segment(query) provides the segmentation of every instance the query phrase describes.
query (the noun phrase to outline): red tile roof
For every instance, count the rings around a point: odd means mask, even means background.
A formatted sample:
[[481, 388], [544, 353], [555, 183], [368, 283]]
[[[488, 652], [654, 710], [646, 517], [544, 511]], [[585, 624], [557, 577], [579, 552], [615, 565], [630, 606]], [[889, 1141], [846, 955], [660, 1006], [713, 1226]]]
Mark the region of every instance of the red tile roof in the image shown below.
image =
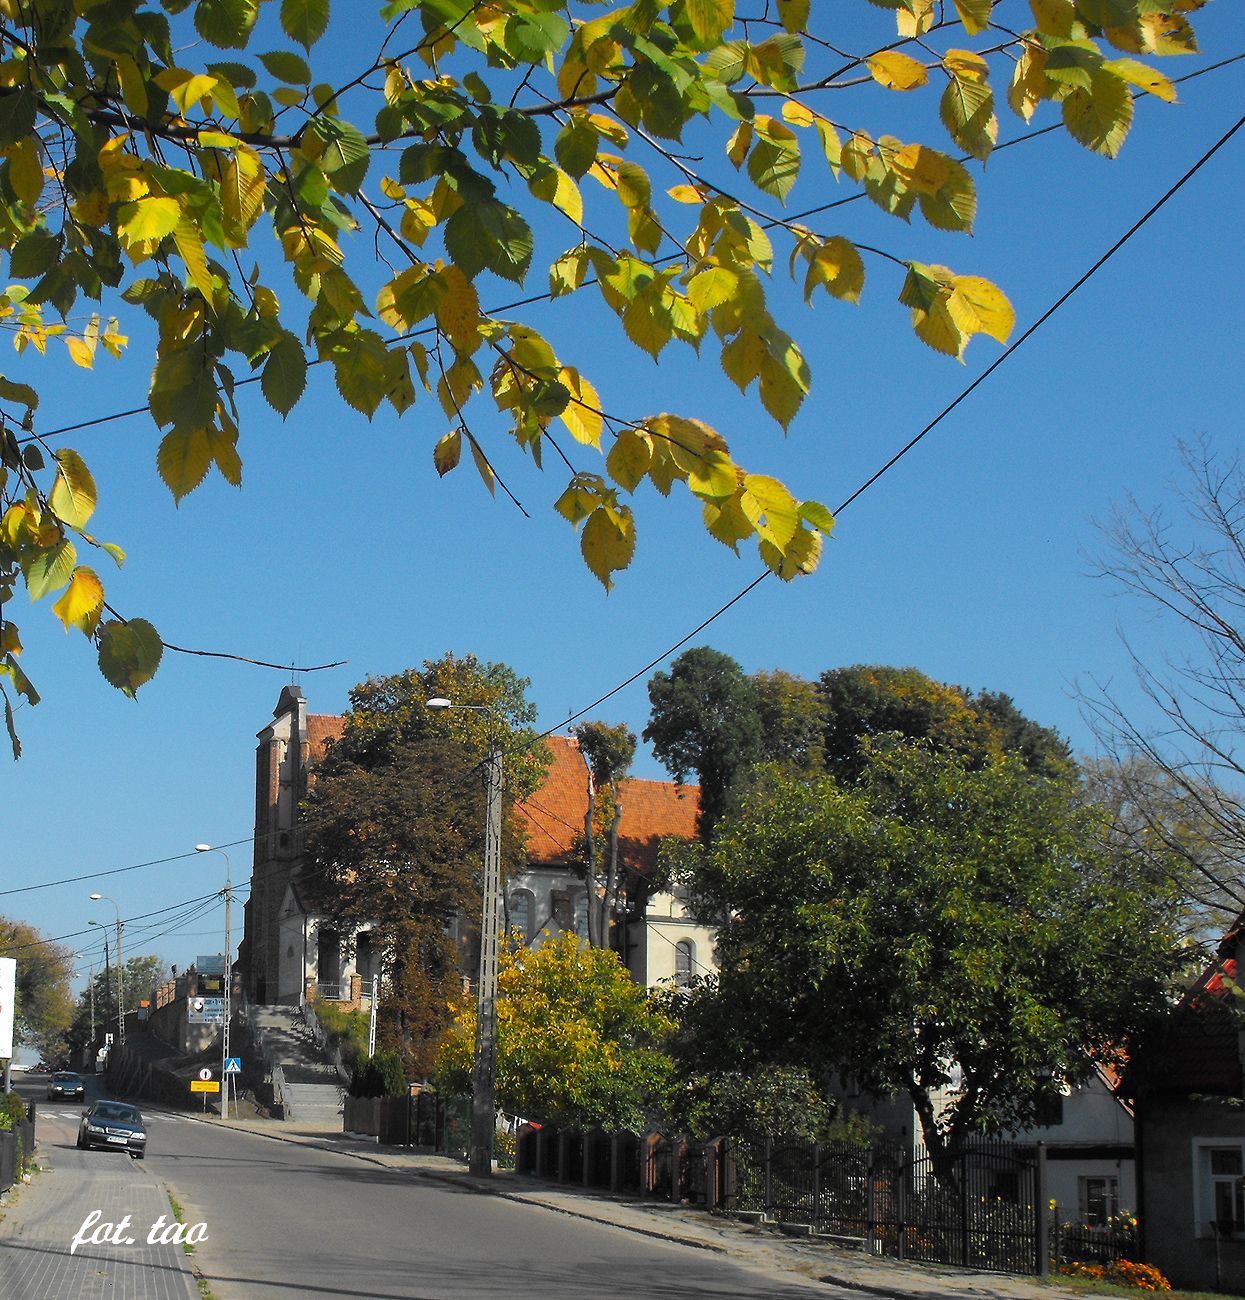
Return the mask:
[[[571, 856], [582, 833], [588, 802], [585, 764], [572, 737], [553, 736], [547, 741], [553, 757], [545, 782], [537, 792], [516, 807], [516, 814], [526, 830], [529, 860], [535, 865], [564, 865]], [[668, 837], [694, 839], [700, 788], [650, 780], [627, 779], [621, 785], [623, 811], [619, 833], [621, 861], [647, 875], [656, 867], [659, 840]]]
[[339, 739], [344, 729], [344, 718], [339, 715], [330, 715], [308, 714], [306, 719], [309, 748], [309, 759], [313, 764], [323, 758], [328, 741]]

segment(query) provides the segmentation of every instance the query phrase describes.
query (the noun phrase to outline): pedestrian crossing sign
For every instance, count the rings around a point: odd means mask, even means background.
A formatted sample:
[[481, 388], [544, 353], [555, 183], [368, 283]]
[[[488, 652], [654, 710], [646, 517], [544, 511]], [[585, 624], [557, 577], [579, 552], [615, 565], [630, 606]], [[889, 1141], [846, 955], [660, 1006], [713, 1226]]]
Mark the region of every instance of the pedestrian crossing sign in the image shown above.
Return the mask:
[[228, 1057], [225, 1062], [224, 1071], [225, 1075], [238, 1074], [242, 1072], [241, 1057]]

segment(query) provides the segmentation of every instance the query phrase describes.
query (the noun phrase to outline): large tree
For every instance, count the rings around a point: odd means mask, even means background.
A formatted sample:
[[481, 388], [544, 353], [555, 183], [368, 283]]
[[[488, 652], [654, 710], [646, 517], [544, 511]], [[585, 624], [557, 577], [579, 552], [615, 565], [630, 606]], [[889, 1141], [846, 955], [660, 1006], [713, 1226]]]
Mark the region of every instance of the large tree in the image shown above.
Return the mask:
[[[574, 934], [565, 933], [539, 947], [502, 952], [498, 976], [497, 1031], [497, 1092], [499, 1105], [507, 1112], [543, 1122], [577, 1127], [638, 1131], [653, 1114], [661, 1110], [670, 1081], [671, 1064], [663, 1045], [674, 1027], [659, 999], [634, 982], [614, 951], [582, 945]], [[466, 1091], [470, 1086], [476, 1015], [474, 1003], [463, 1004], [443, 1042], [438, 1063], [438, 1078], [449, 1091]]]
[[[461, 913], [478, 917], [485, 817], [482, 760], [492, 741], [505, 751], [506, 808], [540, 778], [541, 750], [526, 727], [531, 712], [522, 694], [525, 683], [505, 667], [449, 657], [389, 678], [371, 679], [355, 688], [341, 738], [330, 747], [318, 770], [304, 809], [306, 863], [299, 880], [313, 908], [341, 923], [369, 929], [381, 958], [380, 1041], [399, 1051], [411, 1078], [429, 1075], [467, 953], [457, 945], [448, 923]], [[520, 862], [523, 852], [510, 815], [503, 817], [503, 869]], [[457, 704], [479, 704], [482, 709], [429, 710], [424, 701], [443, 692]]]
[[[1052, 0], [993, 24], [994, 0], [875, 0], [824, 4], [787, 0], [737, 14], [734, 0], [637, 0], [610, 13], [591, 0], [390, 0], [375, 19], [356, 1], [284, 0], [262, 21], [260, 0], [32, 0], [0, 4], [0, 246], [10, 257], [0, 316], [28, 358], [62, 342], [81, 367], [140, 338], [153, 363], [146, 403], [160, 435], [157, 470], [179, 501], [215, 468], [233, 485], [243, 476], [236, 385], [252, 377], [282, 417], [297, 408], [310, 363], [331, 367], [343, 402], [368, 416], [432, 401], [437, 471], [448, 474], [467, 450], [490, 491], [496, 488], [499, 432], [532, 457], [570, 464], [561, 437], [603, 454], [596, 468], [574, 469], [555, 509], [580, 531], [584, 560], [605, 585], [630, 562], [637, 538], [628, 496], [646, 481], [663, 494], [683, 483], [712, 536], [729, 547], [754, 538], [766, 565], [786, 579], [813, 569], [833, 520], [827, 508], [735, 463], [726, 438], [689, 412], [638, 409], [607, 361], [592, 380], [578, 367], [613, 347], [578, 324], [563, 355], [522, 310], [484, 305], [540, 265], [543, 283], [525, 300], [598, 294], [623, 337], [655, 358], [673, 344], [718, 352], [725, 375], [786, 429], [811, 391], [812, 369], [766, 293], [774, 267], [787, 265], [805, 293], [853, 303], [865, 292], [866, 263], [927, 345], [955, 358], [979, 332], [1005, 341], [1014, 322], [1006, 295], [981, 276], [920, 260], [900, 235], [891, 249], [866, 227], [859, 243], [841, 204], [860, 195], [896, 218], [968, 235], [977, 215], [979, 170], [999, 140], [1001, 102], [1020, 123], [1057, 115], [1077, 143], [1111, 158], [1133, 123], [1133, 92], [1174, 100], [1173, 84], [1148, 60], [1197, 48], [1189, 18], [1203, 0]], [[92, 559], [122, 554], [87, 531], [99, 492], [81, 454], [42, 443], [38, 364], [0, 380], [0, 601], [24, 583], [33, 599], [59, 593], [55, 615], [96, 642], [104, 677], [131, 694], [155, 673], [165, 644], [149, 621], [110, 605]], [[21, 638], [6, 616], [0, 634], [0, 666], [18, 695], [39, 698], [19, 663]], [[340, 67], [342, 50], [364, 49], [355, 67]]]
[[825, 716], [824, 761], [826, 770], [842, 782], [856, 781], [867, 766], [870, 738], [891, 734], [922, 741], [933, 748], [957, 754], [975, 764], [1007, 753], [1017, 754], [1029, 769], [1041, 775], [1071, 777], [1075, 770], [1067, 742], [1055, 732], [1027, 719], [1006, 694], [983, 691], [974, 696], [963, 688], [938, 682], [916, 668], [857, 665], [828, 670], [821, 675], [818, 685]]
[[700, 783], [700, 799], [697, 827], [701, 839], [708, 839], [728, 805], [734, 785], [762, 755], [763, 732], [755, 692], [736, 660], [709, 647], [697, 647], [684, 652], [673, 662], [669, 673], [658, 671], [648, 682], [651, 716], [642, 736], [679, 783], [694, 771]]
[[1127, 641], [1141, 698], [1131, 699], [1107, 685], [1087, 685], [1082, 694], [1086, 712], [1109, 759], [1112, 784], [1138, 842], [1166, 854], [1175, 851], [1185, 857], [1187, 895], [1227, 924], [1245, 905], [1241, 863], [1245, 858], [1245, 691], [1245, 468], [1236, 456], [1220, 456], [1208, 442], [1180, 446], [1182, 470], [1175, 507], [1148, 508], [1131, 498], [1105, 528], [1106, 545], [1098, 563], [1100, 576], [1176, 637], [1171, 655], [1155, 655], [1145, 631]]
[[73, 973], [73, 954], [63, 946], [46, 939], [30, 924], [0, 917], [0, 956], [12, 957], [16, 962], [15, 1042], [35, 1048], [45, 1059], [56, 1061], [66, 1051], [66, 1034], [73, 1016], [71, 981]]
[[[72, 1047], [80, 1048], [91, 1044], [92, 994], [93, 989], [93, 1015], [97, 1041], [102, 1040], [103, 1033], [117, 1031], [118, 983], [115, 961], [105, 962], [102, 951], [98, 959], [101, 964], [95, 967], [93, 981], [88, 972], [88, 985], [77, 1000], [72, 1023], [67, 1032], [67, 1038]], [[153, 990], [168, 978], [168, 966], [156, 954], [125, 957], [122, 983], [127, 1013], [137, 1011], [140, 1001], [151, 999]], [[84, 964], [84, 957], [78, 957], [79, 963]]]
[[[809, 1067], [825, 1080], [837, 1073], [853, 1076], [867, 1091], [910, 1096], [928, 1147], [936, 1155], [981, 1128], [1011, 1128], [1033, 1122], [1043, 1099], [1123, 1048], [1146, 1014], [1162, 1006], [1178, 956], [1173, 894], [1132, 859], [1109, 846], [1104, 814], [1082, 803], [1072, 783], [1033, 777], [1015, 757], [973, 765], [957, 755], [891, 739], [866, 748], [866, 765], [855, 786], [794, 779], [776, 770], [753, 785], [699, 863], [694, 889], [713, 914], [730, 916], [718, 934], [720, 976], [691, 998], [689, 1015], [703, 1054], [719, 1069], [753, 1069], [766, 1064]], [[952, 1105], [940, 1115], [935, 1097], [949, 1087]]]

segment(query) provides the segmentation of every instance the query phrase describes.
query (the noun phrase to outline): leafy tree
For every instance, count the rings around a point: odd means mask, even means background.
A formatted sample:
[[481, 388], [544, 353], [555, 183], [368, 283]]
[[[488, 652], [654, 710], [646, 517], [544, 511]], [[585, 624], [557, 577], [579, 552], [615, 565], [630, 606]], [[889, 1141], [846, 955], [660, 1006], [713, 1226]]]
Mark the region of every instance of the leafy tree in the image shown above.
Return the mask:
[[787, 767], [794, 771], [815, 772], [824, 766], [825, 709], [816, 684], [779, 669], [755, 673], [751, 679], [762, 730], [762, 750], [767, 760]]
[[[911, 1097], [928, 1147], [936, 1156], [980, 1128], [1016, 1128], [1034, 1121], [1043, 1098], [1119, 1050], [1147, 1015], [1162, 1006], [1178, 957], [1174, 896], [1141, 865], [1107, 845], [1105, 816], [1082, 803], [1070, 782], [1034, 778], [1015, 757], [973, 766], [959, 755], [891, 739], [865, 747], [865, 768], [854, 786], [794, 779], [775, 770], [753, 786], [702, 859], [696, 889], [714, 911], [733, 918], [718, 932], [720, 979], [691, 997], [688, 1022], [720, 1069], [752, 1070], [765, 1065], [804, 1066], [820, 1078], [849, 1073], [868, 1091]], [[940, 1115], [934, 1098], [950, 1088], [951, 1106]]]
[[1025, 718], [1007, 695], [982, 691], [973, 697], [961, 688], [938, 682], [916, 669], [859, 665], [825, 671], [818, 682], [826, 719], [824, 760], [826, 769], [841, 782], [855, 781], [867, 767], [868, 739], [890, 733], [927, 742], [933, 748], [953, 752], [976, 764], [1013, 752], [1037, 775], [1070, 777], [1076, 771], [1067, 742], [1055, 732]]
[[[497, 1092], [499, 1103], [507, 1112], [557, 1125], [636, 1131], [663, 1101], [669, 1084], [670, 1061], [662, 1046], [674, 1026], [659, 1000], [634, 982], [614, 951], [581, 945], [574, 935], [565, 933], [536, 949], [522, 948], [501, 953], [498, 978]], [[466, 1091], [470, 1087], [476, 1020], [474, 1003], [462, 1005], [444, 1040], [438, 1062], [438, 1081], [448, 1091]]]
[[[609, 726], [603, 723], [587, 723], [575, 728], [573, 732], [585, 761], [588, 791], [583, 842], [588, 913], [588, 940], [595, 947], [609, 947], [610, 927], [620, 886], [618, 832], [624, 810], [620, 787], [634, 758], [637, 738], [625, 725]], [[597, 843], [598, 832], [605, 834], [606, 844], [600, 849]]]
[[16, 1003], [14, 1032], [15, 1042], [33, 1047], [45, 1059], [55, 1061], [65, 1054], [65, 1034], [73, 1016], [73, 1000], [70, 986], [73, 972], [73, 956], [66, 948], [46, 940], [29, 924], [0, 917], [0, 955], [14, 958], [16, 962]]
[[[168, 966], [156, 955], [125, 957], [123, 979], [126, 1012], [136, 1011], [141, 1000], [150, 998], [153, 990], [169, 978]], [[102, 1041], [103, 1033], [115, 1031], [117, 1022], [117, 974], [115, 963], [97, 968], [93, 978], [94, 996], [94, 1019], [97, 1041]], [[73, 1020], [66, 1035], [72, 1047], [81, 1048], [91, 1044], [91, 989], [89, 985], [79, 997], [73, 1013]]]
[[651, 744], [656, 756], [680, 783], [693, 771], [700, 783], [700, 805], [697, 827], [700, 838], [707, 839], [726, 809], [735, 780], [761, 757], [762, 729], [756, 699], [750, 683], [735, 659], [708, 647], [697, 647], [683, 653], [672, 663], [670, 673], [656, 672], [647, 685], [652, 715], [642, 737]]
[[1144, 642], [1128, 646], [1143, 700], [1128, 706], [1108, 689], [1092, 683], [1081, 691], [1085, 712], [1111, 762], [1112, 784], [1126, 809], [1134, 838], [1186, 856], [1188, 897], [1230, 922], [1245, 904], [1240, 865], [1245, 853], [1245, 805], [1240, 794], [1245, 773], [1245, 554], [1245, 468], [1237, 457], [1220, 457], [1209, 443], [1180, 446], [1182, 466], [1176, 509], [1146, 509], [1131, 497], [1105, 529], [1106, 546], [1098, 574], [1184, 640], [1180, 654], [1156, 661], [1147, 654]]
[[[506, 754], [507, 799], [540, 779], [540, 747], [522, 752], [530, 712], [523, 695], [524, 682], [504, 667], [449, 657], [389, 678], [370, 679], [353, 690], [341, 738], [328, 749], [304, 808], [306, 862], [300, 881], [313, 908], [344, 924], [369, 928], [381, 957], [382, 991], [378, 1034], [383, 1045], [398, 1051], [410, 1078], [430, 1074], [438, 1038], [447, 1022], [449, 1001], [461, 989], [459, 971], [466, 960], [447, 924], [461, 911], [478, 917], [485, 815], [480, 761], [487, 752], [490, 726]], [[503, 819], [503, 867], [522, 861], [522, 850], [511, 818]], [[492, 712], [487, 715], [470, 709], [428, 710], [424, 701], [444, 691], [456, 703], [480, 703]]]
[[[780, 204], [824, 210], [827, 177], [905, 222], [916, 216], [939, 231], [970, 233], [978, 205], [976, 173], [1000, 137], [995, 90], [1025, 124], [1051, 103], [1074, 140], [1108, 158], [1118, 153], [1133, 121], [1133, 90], [1171, 101], [1173, 84], [1143, 58], [1193, 51], [1192, 0], [1062, 0], [1034, 5], [1029, 29], [992, 25], [993, 0], [874, 0], [873, 5], [782, 0], [756, 17], [736, 14], [734, 0], [641, 0], [610, 14], [588, 0], [392, 0], [370, 30], [358, 3], [337, 7], [337, 21], [376, 51], [329, 83], [316, 80], [339, 53], [328, 0], [282, 0], [276, 49], [258, 0], [113, 0], [5, 2], [0, 238], [13, 282], [0, 296], [0, 315], [26, 354], [63, 342], [81, 367], [155, 331], [148, 407], [161, 436], [156, 467], [178, 501], [216, 469], [235, 486], [243, 475], [236, 385], [252, 377], [282, 417], [296, 409], [310, 363], [331, 367], [343, 402], [371, 418], [385, 405], [401, 417], [428, 393], [445, 431], [431, 451], [439, 473], [451, 472], [467, 450], [490, 492], [496, 489], [497, 437], [480, 408], [490, 406], [535, 465], [564, 435], [604, 456], [599, 468], [575, 470], [555, 509], [580, 531], [583, 559], [605, 585], [631, 561], [637, 538], [628, 497], [646, 480], [662, 494], [684, 484], [713, 537], [732, 548], [755, 537], [765, 564], [786, 579], [813, 569], [833, 519], [825, 507], [735, 463], [725, 437], [690, 413], [628, 410], [579, 370], [582, 347], [563, 357], [526, 317], [482, 305], [500, 281], [522, 284], [538, 263], [554, 300], [596, 291], [628, 340], [655, 358], [674, 344], [718, 350], [725, 375], [786, 429], [811, 391], [812, 369], [766, 295], [766, 279], [786, 260], [809, 302], [820, 291], [849, 304], [864, 294], [867, 258], [927, 346], [958, 358], [976, 333], [1007, 339], [1014, 311], [989, 280], [853, 239], [842, 222], [783, 217]], [[91, 554], [123, 555], [87, 531], [100, 494], [81, 454], [40, 444], [38, 386], [0, 376], [0, 600], [20, 585], [97, 643], [103, 676], [131, 695], [156, 672], [164, 644], [151, 622], [113, 609]], [[0, 651], [12, 688], [32, 704], [39, 695], [19, 664], [19, 630], [5, 620]], [[740, 175], [724, 184], [704, 158], [720, 159]], [[878, 107], [878, 91], [894, 93], [893, 113]], [[852, 108], [851, 87], [876, 92]]]

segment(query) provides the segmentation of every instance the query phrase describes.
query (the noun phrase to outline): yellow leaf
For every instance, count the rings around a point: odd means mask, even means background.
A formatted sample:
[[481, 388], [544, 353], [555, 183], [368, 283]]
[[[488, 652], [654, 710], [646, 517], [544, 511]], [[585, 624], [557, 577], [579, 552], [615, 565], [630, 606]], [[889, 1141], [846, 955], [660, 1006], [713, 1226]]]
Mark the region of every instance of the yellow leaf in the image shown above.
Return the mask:
[[205, 74], [195, 74], [179, 68], [166, 68], [156, 75], [154, 82], [169, 93], [183, 116], [187, 116], [197, 105], [206, 100], [209, 108], [212, 94], [218, 83], [218, 78]]
[[475, 285], [456, 265], [450, 264], [437, 271], [435, 278], [445, 289], [436, 306], [435, 315], [437, 322], [460, 354], [470, 356], [480, 345], [480, 309], [478, 292]]
[[460, 460], [462, 440], [462, 431], [459, 427], [447, 433], [439, 440], [434, 449], [434, 465], [438, 473], [442, 477], [456, 467]]
[[688, 184], [680, 184], [669, 188], [667, 192], [669, 197], [675, 201], [685, 204], [695, 204], [704, 202], [704, 195], [698, 187]]
[[94, 350], [81, 338], [70, 336], [65, 339], [67, 348], [72, 359], [76, 365], [88, 370], [93, 368]]
[[822, 285], [835, 297], [852, 302], [858, 302], [864, 285], [865, 271], [863, 260], [852, 242], [841, 236], [834, 236], [825, 241], [815, 252], [810, 262], [804, 288], [805, 300], [809, 300], [815, 287]]
[[38, 201], [44, 186], [44, 173], [40, 163], [36, 144], [32, 138], [23, 136], [9, 152], [9, 181], [19, 200], [28, 206], [32, 206]]
[[881, 86], [896, 91], [908, 91], [924, 85], [928, 82], [927, 70], [918, 60], [897, 51], [883, 51], [869, 57], [866, 62], [872, 76]]
[[626, 428], [620, 431], [606, 461], [606, 467], [611, 479], [629, 492], [634, 490], [647, 472], [652, 459], [652, 448], [648, 437], [631, 429]]
[[179, 221], [173, 232], [174, 242], [185, 265], [191, 282], [209, 300], [212, 294], [212, 278], [209, 270], [202, 230], [187, 214]]
[[571, 394], [571, 400], [558, 416], [578, 442], [599, 448], [601, 436], [604, 425], [599, 396], [591, 383], [571, 367], [563, 367], [558, 378]]
[[782, 117], [789, 123], [796, 126], [807, 127], [812, 126], [816, 119], [815, 114], [803, 104], [795, 100], [786, 100], [782, 108]]
[[740, 502], [741, 508], [760, 536], [782, 549], [792, 540], [799, 526], [798, 508], [795, 499], [786, 487], [778, 480], [765, 475], [745, 475]]
[[1015, 324], [1015, 312], [1006, 295], [991, 282], [979, 276], [952, 276], [952, 291], [947, 302], [947, 308], [963, 334], [986, 333], [1001, 343], [1006, 342]]
[[136, 244], [153, 244], [173, 233], [182, 217], [182, 206], [175, 197], [145, 197], [136, 201], [122, 204], [117, 213], [117, 227], [119, 236], [127, 247]]
[[56, 453], [57, 473], [49, 499], [49, 506], [55, 516], [73, 528], [84, 528], [95, 510], [98, 500], [98, 493], [92, 474], [79, 453], [69, 448], [62, 448]]
[[612, 586], [612, 572], [627, 568], [633, 556], [635, 547], [635, 528], [630, 510], [625, 506], [600, 505], [589, 517], [581, 537], [581, 551], [590, 571], [600, 580], [608, 591]]
[[68, 588], [52, 607], [53, 611], [61, 620], [67, 632], [75, 626], [88, 635], [92, 634], [102, 612], [105, 595], [103, 585], [95, 572], [83, 565], [74, 569]]
[[934, 0], [910, 0], [907, 6], [901, 6], [896, 10], [897, 32], [900, 37], [912, 38], [924, 35], [932, 28], [935, 19]]
[[1177, 99], [1176, 89], [1170, 79], [1156, 69], [1137, 60], [1129, 59], [1121, 59], [1107, 62], [1104, 66], [1106, 70], [1114, 73], [1128, 83], [1169, 103], [1174, 103]]

